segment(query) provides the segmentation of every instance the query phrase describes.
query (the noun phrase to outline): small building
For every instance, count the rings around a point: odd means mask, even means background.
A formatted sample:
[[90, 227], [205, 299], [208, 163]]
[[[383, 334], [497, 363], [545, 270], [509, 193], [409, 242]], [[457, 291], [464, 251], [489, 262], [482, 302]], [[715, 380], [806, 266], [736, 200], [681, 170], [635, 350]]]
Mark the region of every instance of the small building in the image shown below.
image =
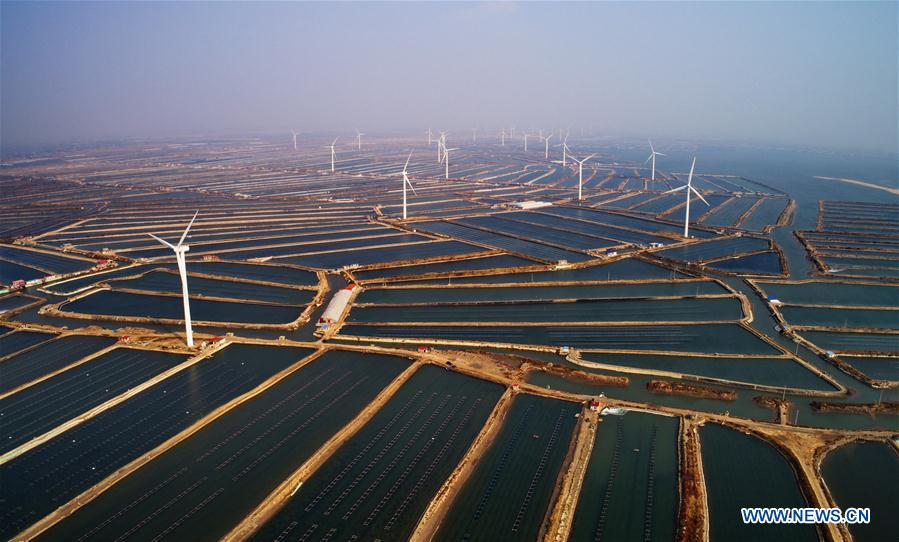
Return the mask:
[[661, 248], [665, 246], [664, 243], [658, 242], [652, 242], [649, 244], [650, 248]]
[[518, 384], [513, 384], [511, 387], [512, 391], [515, 392], [519, 392], [520, 390], [520, 385]]
[[419, 345], [417, 350], [418, 350], [419, 353], [426, 353], [431, 351], [431, 349], [429, 346], [425, 345]]
[[527, 200], [528, 201], [516, 202], [511, 204], [512, 207], [514, 207], [525, 210], [535, 209], [552, 206], [552, 203], [543, 201]]
[[23, 289], [25, 288], [27, 284], [25, 280], [16, 280], [12, 282], [11, 287], [11, 289]]
[[618, 255], [618, 252], [614, 250], [609, 250], [603, 255], [608, 258], [614, 257]]
[[317, 327], [321, 329], [327, 329], [330, 325], [339, 321], [351, 298], [357, 286], [356, 284], [348, 284], [346, 287], [336, 292], [333, 296], [331, 300], [317, 323]]
[[769, 304], [777, 306], [782, 304], [782, 302], [774, 296], [772, 295], [768, 295], [767, 300]]
[[202, 260], [205, 261], [219, 261], [220, 259], [218, 255], [212, 254], [208, 254], [203, 256]]
[[570, 347], [568, 346], [561, 346], [558, 351], [559, 355], [566, 356], [570, 353]]
[[595, 412], [599, 410], [599, 408], [600, 404], [598, 400], [594, 399], [593, 399], [591, 400], [590, 400], [588, 405], [589, 409], [590, 410]]
[[119, 342], [126, 342], [126, 343], [131, 341], [131, 337], [128, 335], [123, 335], [119, 337]]

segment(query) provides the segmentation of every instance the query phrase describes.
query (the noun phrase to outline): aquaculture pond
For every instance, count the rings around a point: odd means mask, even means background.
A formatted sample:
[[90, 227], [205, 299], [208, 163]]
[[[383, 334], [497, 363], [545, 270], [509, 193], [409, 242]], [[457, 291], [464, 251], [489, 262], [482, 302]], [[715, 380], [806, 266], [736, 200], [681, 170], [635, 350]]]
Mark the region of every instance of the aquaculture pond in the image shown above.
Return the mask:
[[739, 300], [733, 297], [716, 298], [692, 298], [657, 300], [637, 299], [582, 300], [563, 302], [550, 301], [546, 302], [537, 301], [515, 302], [505, 301], [492, 303], [473, 301], [462, 304], [451, 304], [396, 307], [354, 307], [346, 320], [351, 323], [362, 322], [597, 322], [637, 322], [738, 321], [742, 316]]
[[538, 262], [509, 255], [498, 255], [485, 257], [434, 263], [382, 268], [358, 271], [353, 274], [360, 280], [369, 281], [427, 274], [487, 269], [499, 269], [534, 265]]
[[279, 260], [288, 263], [323, 269], [332, 269], [352, 265], [367, 265], [397, 261], [401, 261], [462, 254], [469, 254], [483, 252], [483, 248], [456, 241], [435, 241], [405, 245], [379, 248], [363, 248], [351, 250], [290, 257]]
[[8, 331], [0, 337], [0, 358], [6, 357], [43, 342], [53, 339], [56, 335], [48, 333], [25, 331]]
[[870, 356], [869, 357], [840, 355], [840, 359], [854, 367], [870, 378], [877, 380], [899, 381], [899, 358]]
[[587, 254], [566, 250], [551, 246], [487, 231], [453, 222], [436, 221], [430, 222], [416, 223], [416, 228], [427, 231], [444, 235], [496, 249], [502, 249], [526, 256], [533, 257], [547, 263], [555, 263], [562, 260], [574, 263], [591, 259]]
[[5, 260], [0, 260], [0, 284], [5, 285], [9, 285], [18, 280], [22, 280], [29, 281], [45, 277], [48, 273], [43, 272], [33, 268], [21, 265]]
[[0, 259], [46, 271], [50, 274], [62, 274], [85, 270], [94, 266], [96, 262], [92, 260], [68, 257], [60, 254], [55, 254], [4, 245], [0, 245]]
[[766, 239], [744, 236], [712, 240], [666, 249], [658, 252], [659, 255], [671, 259], [698, 262], [704, 261], [767, 249], [770, 242]]
[[6, 438], [0, 441], [0, 452], [9, 451], [71, 419], [184, 361], [187, 356], [169, 353], [119, 348], [110, 351], [87, 363], [76, 366], [0, 400], [0, 431]]
[[849, 306], [886, 307], [899, 307], [899, 287], [893, 285], [857, 284], [852, 284], [840, 282], [820, 281], [801, 283], [773, 282], [762, 282], [757, 283], [767, 294], [786, 304], [802, 305], [807, 304]]
[[679, 418], [630, 411], [623, 415], [609, 415], [601, 417], [596, 431], [594, 445], [573, 519], [570, 540], [674, 540], [676, 536], [678, 497], [678, 456], [677, 445]]
[[470, 287], [459, 286], [434, 288], [388, 288], [368, 287], [356, 297], [355, 304], [385, 304], [489, 301], [534, 300], [587, 299], [605, 298], [609, 299], [650, 296], [682, 296], [728, 294], [727, 290], [718, 283], [711, 281], [684, 281], [635, 284], [601, 284], [545, 286], [502, 286]]
[[239, 259], [244, 259], [273, 256], [282, 257], [288, 255], [315, 254], [321, 252], [341, 251], [358, 248], [430, 241], [430, 238], [413, 234], [403, 234], [394, 230], [388, 230], [375, 237], [371, 236], [363, 238], [331, 241], [325, 240], [313, 243], [295, 244], [280, 246], [254, 248], [224, 253], [228, 258]]
[[817, 326], [844, 328], [870, 328], [893, 329], [899, 328], [899, 310], [876, 310], [845, 308], [829, 308], [784, 306], [778, 309], [789, 324], [796, 326]]
[[39, 300], [27, 295], [23, 295], [19, 293], [15, 293], [7, 296], [0, 297], [0, 315], [5, 313], [30, 304], [34, 303]]
[[798, 333], [822, 349], [836, 352], [869, 353], [877, 352], [892, 353], [899, 353], [899, 334], [877, 333], [838, 332], [826, 331], [811, 331], [803, 330]]
[[581, 405], [532, 395], [518, 395], [514, 399], [500, 431], [490, 448], [481, 458], [455, 498], [435, 537], [435, 540], [508, 541], [536, 540], [543, 531], [552, 495], [578, 419], [576, 415], [581, 411]]
[[711, 268], [733, 273], [744, 274], [779, 275], [785, 272], [782, 266], [779, 254], [774, 251], [766, 251], [760, 253], [734, 258], [719, 261], [708, 264]]
[[[304, 305], [310, 302], [317, 293], [313, 290], [303, 290], [250, 283], [219, 280], [201, 277], [189, 277], [188, 282], [190, 295], [197, 295], [292, 305]], [[182, 289], [181, 281], [178, 274], [162, 271], [152, 271], [140, 277], [132, 279], [120, 279], [108, 282], [115, 289], [126, 289], [152, 292], [181, 293]]]
[[611, 263], [573, 269], [567, 269], [547, 271], [526, 272], [443, 279], [428, 279], [414, 282], [418, 284], [445, 284], [520, 283], [566, 281], [598, 281], [684, 278], [683, 274], [650, 262], [634, 258], [626, 258]]
[[243, 263], [220, 261], [189, 261], [187, 264], [188, 272], [217, 275], [291, 285], [314, 286], [318, 284], [318, 277], [315, 272], [284, 265]]
[[825, 482], [837, 505], [843, 508], [852, 507], [865, 507], [871, 509], [871, 520], [869, 524], [860, 524], [848, 525], [855, 542], [873, 542], [894, 539], [899, 530], [899, 517], [896, 513], [896, 503], [899, 503], [899, 486], [895, 483], [899, 478], [899, 454], [894, 446], [884, 442], [856, 441], [841, 446], [831, 451], [825, 456], [821, 466], [821, 471]]
[[793, 524], [759, 524], [743, 523], [740, 509], [746, 507], [766, 507], [793, 508], [810, 506], [801, 492], [794, 471], [785, 456], [772, 445], [756, 437], [745, 434], [714, 423], [708, 423], [699, 428], [703, 472], [706, 483], [709, 514], [710, 540], [760, 540], [794, 542], [819, 540], [815, 525]]
[[517, 212], [503, 215], [505, 217], [528, 224], [532, 227], [540, 227], [551, 228], [558, 233], [572, 232], [596, 238], [592, 243], [598, 248], [613, 246], [617, 244], [632, 243], [647, 245], [654, 242], [671, 242], [667, 238], [617, 227], [590, 222], [574, 218], [565, 218], [537, 212]]
[[370, 421], [307, 480], [296, 494], [253, 538], [259, 540], [356, 539], [404, 540], [409, 536], [433, 496], [458, 463], [480, 430], [503, 391], [503, 386], [454, 373], [434, 366], [424, 366], [417, 371]]
[[651, 351], [656, 350], [683, 352], [747, 354], [776, 354], [777, 350], [737, 324], [690, 324], [607, 326], [438, 326], [365, 325], [356, 323], [343, 326], [339, 335], [354, 336], [424, 339], [428, 338], [458, 341], [479, 341], [535, 345], [568, 346], [584, 349], [627, 349]]
[[[62, 311], [92, 315], [102, 315], [155, 318], [182, 320], [184, 316], [182, 297], [178, 295], [164, 295], [141, 294], [119, 291], [99, 290], [72, 302], [65, 303], [60, 307]], [[296, 320], [303, 311], [303, 307], [283, 306], [244, 302], [231, 302], [192, 298], [190, 302], [191, 318], [197, 321], [271, 324], [285, 324]]]
[[115, 539], [119, 538], [188, 540], [202, 532], [205, 539], [220, 539], [248, 514], [329, 438], [356, 415], [408, 364], [407, 359], [342, 351], [331, 351], [295, 371], [250, 400], [236, 406], [124, 479], [41, 535], [40, 540]]
[[624, 370], [630, 369], [665, 371], [678, 374], [693, 375], [776, 387], [783, 386], [824, 391], [833, 391], [834, 387], [792, 359], [759, 357], [751, 358], [643, 355], [639, 354], [606, 354], [584, 352], [581, 356], [587, 366], [581, 366], [585, 370], [590, 371], [589, 363], [598, 363], [619, 366]]
[[89, 355], [115, 343], [116, 339], [108, 337], [86, 336], [80, 336], [72, 335], [45, 342], [31, 349], [10, 358], [0, 364], [0, 393], [4, 393], [64, 368], [84, 357]]
[[64, 436], [53, 440], [0, 466], [0, 477], [3, 481], [5, 498], [0, 503], [0, 537], [8, 539], [128, 463], [144, 454], [225, 403], [245, 393], [310, 353], [312, 349], [232, 344], [207, 359], [126, 401], [67, 431]]
[[616, 244], [607, 240], [601, 240], [596, 237], [568, 231], [560, 231], [541, 225], [529, 224], [504, 218], [505, 214], [496, 216], [486, 216], [457, 219], [455, 223], [482, 228], [498, 233], [546, 243], [551, 245], [574, 250], [586, 250], [603, 248]]

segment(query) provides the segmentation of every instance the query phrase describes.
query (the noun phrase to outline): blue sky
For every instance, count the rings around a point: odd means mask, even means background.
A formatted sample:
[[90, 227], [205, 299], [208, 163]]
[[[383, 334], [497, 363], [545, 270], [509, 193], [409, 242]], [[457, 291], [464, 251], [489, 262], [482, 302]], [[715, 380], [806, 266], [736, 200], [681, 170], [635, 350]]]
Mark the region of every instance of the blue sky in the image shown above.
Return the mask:
[[309, 132], [361, 129], [367, 133], [425, 129], [429, 124], [467, 130], [472, 126], [591, 126], [599, 134], [699, 138], [896, 152], [897, 144], [897, 6], [896, 2], [768, 3], [709, 2], [543, 3], [103, 3], [22, 3], [0, 2], [0, 132], [4, 145], [106, 138], [283, 131], [292, 127]]

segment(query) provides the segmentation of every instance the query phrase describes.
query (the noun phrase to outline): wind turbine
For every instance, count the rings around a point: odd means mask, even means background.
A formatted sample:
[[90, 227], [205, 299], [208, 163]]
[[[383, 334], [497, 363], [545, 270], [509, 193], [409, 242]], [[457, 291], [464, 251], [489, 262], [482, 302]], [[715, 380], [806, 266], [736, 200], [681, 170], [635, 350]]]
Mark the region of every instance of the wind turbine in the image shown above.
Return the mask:
[[438, 163], [441, 163], [443, 159], [443, 153], [446, 146], [446, 135], [449, 133], [445, 131], [440, 131], [440, 137], [438, 140], [437, 153]]
[[337, 140], [339, 136], [334, 138], [334, 140], [330, 146], [325, 146], [325, 148], [330, 148], [331, 154], [331, 173], [335, 172], [335, 145]]
[[360, 152], [361, 150], [361, 136], [366, 134], [362, 133], [356, 127], [357, 137], [357, 147]]
[[460, 150], [457, 148], [444, 148], [444, 155], [445, 175], [445, 179], [449, 178], [448, 172], [449, 164], [449, 151], [451, 151]]
[[555, 147], [561, 147], [563, 151], [563, 156], [562, 165], [565, 166], [567, 165], [567, 156], [570, 152], [570, 150], [567, 146], [567, 140], [569, 134], [566, 134], [562, 143]]
[[192, 225], [197, 217], [198, 211], [197, 211], [184, 231], [176, 246], [150, 233], [148, 235], [169, 248], [172, 249], [175, 254], [182, 287], [186, 341], [188, 347], [194, 347], [189, 303], [186, 268], [185, 257], [185, 253], [189, 251], [189, 246], [183, 244]]
[[689, 228], [691, 191], [697, 196], [708, 206], [710, 205], [697, 190], [692, 187], [692, 179], [696, 163], [696, 159], [694, 156], [692, 163], [688, 179], [688, 183], [686, 185], [664, 192], [664, 194], [674, 193], [682, 190], [686, 190], [686, 210], [684, 228], [684, 238], [688, 238]]
[[476, 144], [477, 142], [477, 129], [476, 127], [472, 129], [473, 139], [473, 143]]
[[504, 146], [505, 142], [506, 133], [504, 127], [501, 132], [501, 136], [502, 138], [501, 142], [501, 146]]
[[552, 132], [551, 134], [544, 138], [545, 144], [545, 159], [548, 159], [548, 155], [549, 141], [553, 136]]
[[527, 152], [527, 145], [528, 135], [529, 135], [526, 131], [524, 134], [524, 151]]
[[431, 145], [432, 143], [432, 130], [430, 126], [429, 125], [427, 132], [426, 131], [428, 138], [428, 145]]
[[297, 148], [297, 136], [299, 135], [299, 131], [292, 130], [291, 131], [293, 138], [293, 143], [294, 149], [296, 152]]
[[413, 151], [410, 151], [409, 155], [402, 171], [403, 181], [403, 220], [406, 220], [407, 216], [407, 186], [411, 189], [416, 196], [417, 194], [408, 177], [407, 171], [407, 167], [411, 158]]
[[651, 160], [652, 162], [652, 171], [651, 180], [655, 180], [656, 155], [665, 156], [667, 155], [655, 151], [650, 140], [649, 144], [651, 148], [651, 154], [644, 163], [644, 165]]
[[584, 162], [585, 162], [596, 155], [595, 153], [581, 160], [577, 160], [573, 155], [572, 157], [574, 161], [578, 162], [579, 166], [578, 196], [578, 201], [582, 200], [582, 184], [583, 178], [582, 180], [583, 166]]

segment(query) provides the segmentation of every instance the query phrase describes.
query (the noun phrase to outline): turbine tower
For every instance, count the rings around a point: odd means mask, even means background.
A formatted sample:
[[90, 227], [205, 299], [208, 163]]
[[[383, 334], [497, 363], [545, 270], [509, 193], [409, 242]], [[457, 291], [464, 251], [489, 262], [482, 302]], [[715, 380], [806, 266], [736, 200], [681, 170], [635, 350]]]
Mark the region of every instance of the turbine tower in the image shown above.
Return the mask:
[[445, 175], [445, 179], [448, 179], [449, 177], [448, 171], [449, 167], [449, 151], [451, 151], [460, 150], [457, 148], [444, 148], [444, 155]]
[[293, 138], [293, 145], [295, 152], [297, 149], [297, 136], [299, 135], [299, 131], [292, 130], [291, 131]]
[[501, 138], [502, 136], [501, 142], [501, 146], [504, 146], [505, 142], [506, 133], [504, 127], [501, 132]]
[[579, 166], [578, 196], [578, 200], [581, 201], [582, 199], [582, 184], [583, 178], [582, 180], [583, 166], [584, 162], [585, 162], [596, 155], [595, 153], [581, 160], [577, 160], [573, 155], [572, 157], [574, 161], [578, 162]]
[[524, 135], [524, 151], [527, 152], [527, 145], [528, 133], [525, 132]]
[[426, 131], [428, 138], [428, 145], [430, 146], [432, 143], [432, 130], [430, 126], [429, 125], [427, 132]]
[[472, 129], [473, 140], [473, 144], [477, 144], [477, 131], [478, 129], [476, 127]]
[[446, 135], [449, 133], [445, 131], [440, 131], [440, 137], [438, 140], [437, 154], [438, 158], [438, 163], [442, 163], [444, 154], [445, 153], [444, 149], [446, 148]]
[[688, 183], [686, 185], [664, 192], [664, 194], [674, 193], [682, 190], [686, 190], [686, 209], [684, 227], [684, 238], [689, 238], [690, 205], [691, 196], [691, 192], [697, 196], [708, 206], [710, 205], [696, 189], [692, 187], [692, 179], [696, 163], [696, 159], [694, 156], [692, 163], [688, 179]]
[[552, 132], [551, 134], [544, 138], [545, 146], [545, 159], [548, 159], [548, 155], [549, 141], [553, 136]]
[[651, 180], [655, 181], [656, 155], [662, 156], [666, 156], [664, 153], [655, 152], [650, 140], [649, 144], [651, 148], [651, 154], [644, 163], [644, 165], [651, 160], [652, 164], [652, 169]]
[[334, 138], [334, 140], [330, 146], [325, 146], [325, 148], [330, 148], [331, 154], [331, 172], [334, 173], [335, 171], [335, 145], [337, 140], [339, 136]]
[[407, 186], [412, 189], [413, 193], [417, 195], [413, 186], [412, 186], [407, 173], [407, 167], [411, 158], [413, 150], [412, 152], [411, 150], [409, 155], [402, 171], [403, 183], [403, 220], [406, 220], [407, 216]]
[[183, 244], [192, 225], [197, 217], [198, 210], [193, 217], [184, 231], [176, 246], [150, 233], [148, 235], [174, 251], [181, 281], [184, 311], [186, 342], [188, 347], [194, 347], [189, 303], [187, 279], [185, 253], [189, 251], [189, 246]]
[[361, 137], [366, 134], [360, 132], [357, 127], [356, 129], [357, 135], [357, 150], [361, 151]]

